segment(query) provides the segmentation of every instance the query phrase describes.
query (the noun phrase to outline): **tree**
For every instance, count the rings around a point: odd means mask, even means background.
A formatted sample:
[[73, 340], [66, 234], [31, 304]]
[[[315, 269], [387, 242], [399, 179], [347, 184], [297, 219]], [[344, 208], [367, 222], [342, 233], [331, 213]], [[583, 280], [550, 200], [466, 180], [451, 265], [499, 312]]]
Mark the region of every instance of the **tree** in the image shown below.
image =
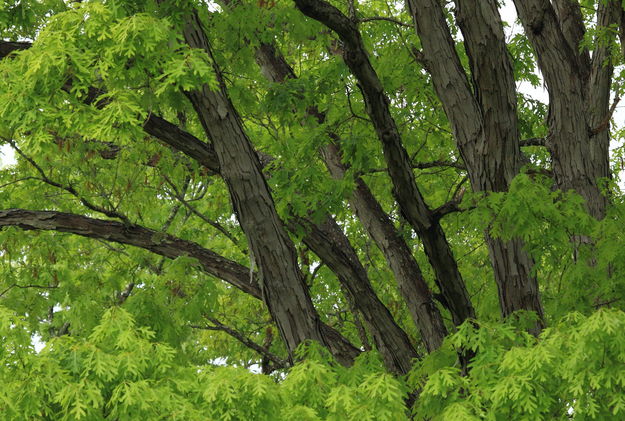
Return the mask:
[[[620, 419], [625, 408], [623, 281], [623, 196], [617, 182], [622, 163], [621, 131], [610, 123], [621, 94], [625, 12], [619, 1], [514, 0], [523, 31], [506, 34], [498, 2], [407, 0], [406, 5], [384, 2], [328, 2], [324, 0], [188, 2], [28, 0], [3, 4], [0, 16], [0, 141], [15, 151], [17, 162], [0, 170], [0, 323], [3, 390], [0, 408], [9, 419], [433, 419]], [[547, 105], [517, 90], [518, 82], [542, 83], [550, 96]]]

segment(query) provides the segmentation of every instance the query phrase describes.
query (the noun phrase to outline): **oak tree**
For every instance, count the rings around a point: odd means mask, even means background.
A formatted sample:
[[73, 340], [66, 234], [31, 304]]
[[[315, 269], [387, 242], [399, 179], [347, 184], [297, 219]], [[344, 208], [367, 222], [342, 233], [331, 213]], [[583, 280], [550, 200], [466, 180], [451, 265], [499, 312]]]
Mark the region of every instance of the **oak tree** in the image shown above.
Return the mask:
[[[625, 43], [625, 9], [617, 0], [514, 0], [519, 27], [496, 0], [323, 1], [303, 0], [197, 2], [160, 0], [24, 0], [0, 5], [0, 141], [16, 160], [0, 169], [0, 332], [2, 336], [0, 411], [10, 419], [308, 419], [312, 420], [385, 419], [619, 419], [625, 409], [623, 282], [625, 275], [622, 229], [625, 207], [618, 183], [622, 162], [621, 127], [612, 123], [622, 90]], [[517, 88], [523, 84], [544, 87], [549, 97], [544, 102]]]

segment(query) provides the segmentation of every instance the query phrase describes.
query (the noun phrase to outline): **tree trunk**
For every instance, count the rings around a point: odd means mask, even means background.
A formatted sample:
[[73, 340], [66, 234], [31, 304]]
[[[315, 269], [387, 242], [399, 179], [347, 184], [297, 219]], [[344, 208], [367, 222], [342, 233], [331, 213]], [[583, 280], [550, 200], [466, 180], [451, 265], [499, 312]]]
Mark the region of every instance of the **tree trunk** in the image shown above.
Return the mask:
[[[262, 295], [286, 345], [291, 357], [298, 345], [308, 340], [313, 340], [329, 346], [328, 339], [322, 333], [320, 319], [313, 305], [303, 276], [298, 266], [295, 249], [278, 216], [267, 184], [261, 170], [261, 164], [243, 128], [237, 113], [229, 99], [222, 82], [220, 91], [212, 91], [207, 86], [186, 93], [192, 104], [208, 137], [212, 140], [219, 162], [222, 176], [228, 187], [235, 212], [249, 243], [254, 260], [258, 266]], [[211, 50], [197, 15], [188, 16], [184, 31], [185, 40], [193, 48], [201, 48], [212, 58]]]
[[[521, 165], [516, 104], [516, 95], [512, 67], [505, 44], [502, 24], [495, 0], [478, 1], [456, 0], [456, 17], [464, 38], [475, 92], [472, 91], [455, 49], [440, 2], [433, 0], [408, 0], [407, 4], [422, 42], [425, 65], [431, 76], [435, 88], [451, 123], [459, 150], [465, 162], [473, 190], [477, 192], [499, 192], [508, 190], [510, 181], [519, 173]], [[521, 240], [504, 241], [485, 234], [498, 291], [501, 313], [504, 318], [518, 310], [533, 310], [542, 318], [543, 312], [539, 297], [537, 280], [532, 273], [533, 262], [524, 249]]]
[[359, 83], [364, 97], [366, 109], [382, 147], [389, 174], [393, 184], [393, 193], [402, 213], [423, 242], [425, 252], [435, 272], [441, 291], [447, 302], [455, 324], [459, 324], [468, 318], [476, 317], [463, 280], [448, 242], [438, 220], [433, 216], [416, 184], [409, 157], [404, 147], [398, 130], [389, 110], [389, 101], [385, 94], [381, 83], [369, 60], [357, 27], [354, 22], [341, 13], [338, 9], [324, 1], [295, 0], [296, 7], [306, 15], [324, 24], [338, 35], [343, 43], [343, 59]]
[[[567, 5], [564, 0], [556, 2], [558, 15], [550, 2], [539, 0], [515, 0], [516, 9], [528, 37], [536, 53], [539, 66], [544, 76], [549, 94], [549, 133], [546, 144], [551, 154], [556, 183], [559, 188], [565, 191], [573, 189], [585, 199], [588, 212], [597, 219], [604, 218], [608, 201], [601, 191], [600, 181], [610, 177], [609, 160], [609, 134], [608, 130], [610, 115], [608, 104], [612, 66], [605, 61], [609, 58], [609, 50], [605, 39], [598, 41], [589, 70], [586, 66], [585, 52], [580, 53], [578, 44], [581, 40], [583, 24], [580, 14], [575, 11], [566, 11], [576, 6]], [[599, 25], [604, 27], [618, 22], [621, 7], [618, 1], [599, 2], [597, 20]]]

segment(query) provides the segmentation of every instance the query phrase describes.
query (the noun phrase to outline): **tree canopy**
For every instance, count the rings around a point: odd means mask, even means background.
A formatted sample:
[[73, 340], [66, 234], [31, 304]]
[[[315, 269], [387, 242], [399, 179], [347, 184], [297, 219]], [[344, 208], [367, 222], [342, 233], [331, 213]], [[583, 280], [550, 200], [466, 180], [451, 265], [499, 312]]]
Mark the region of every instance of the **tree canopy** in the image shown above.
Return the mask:
[[[622, 129], [613, 122], [625, 81], [625, 11], [620, 0], [514, 0], [517, 17], [503, 16], [497, 0], [408, 0], [404, 3], [379, 0], [227, 0], [203, 2], [184, 0], [5, 0], [0, 7], [0, 145], [14, 150], [16, 161], [0, 169], [0, 418], [10, 420], [604, 420], [625, 418], [625, 203], [618, 176], [623, 167]], [[541, 102], [518, 87], [545, 87], [549, 99]]]

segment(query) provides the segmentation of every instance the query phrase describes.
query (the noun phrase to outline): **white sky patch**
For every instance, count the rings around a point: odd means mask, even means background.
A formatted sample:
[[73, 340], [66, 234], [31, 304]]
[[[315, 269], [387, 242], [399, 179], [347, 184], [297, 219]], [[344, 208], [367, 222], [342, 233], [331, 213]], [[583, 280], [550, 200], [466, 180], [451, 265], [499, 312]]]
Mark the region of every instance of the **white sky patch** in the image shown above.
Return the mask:
[[0, 146], [0, 169], [4, 168], [8, 166], [14, 165], [16, 162], [13, 149], [7, 144], [8, 145], [4, 145]]

